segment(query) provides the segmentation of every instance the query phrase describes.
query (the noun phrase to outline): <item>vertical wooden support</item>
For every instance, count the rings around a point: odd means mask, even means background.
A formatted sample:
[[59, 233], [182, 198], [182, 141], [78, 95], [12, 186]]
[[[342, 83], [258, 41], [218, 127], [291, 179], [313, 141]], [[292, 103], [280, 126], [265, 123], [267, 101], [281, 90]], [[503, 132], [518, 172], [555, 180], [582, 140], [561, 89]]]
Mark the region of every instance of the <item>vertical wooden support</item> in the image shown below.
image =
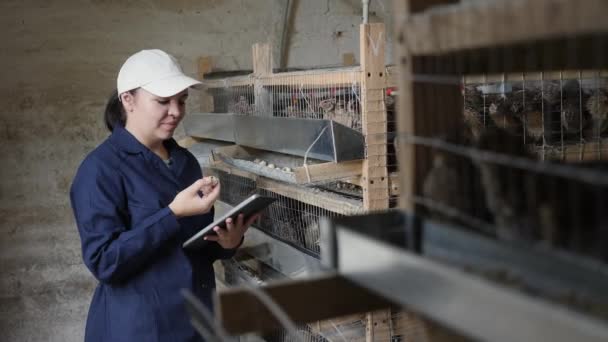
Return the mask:
[[[366, 155], [363, 165], [361, 183], [363, 190], [363, 204], [366, 211], [385, 210], [389, 208], [389, 180], [387, 166], [387, 116], [384, 98], [386, 73], [385, 68], [385, 28], [383, 23], [360, 24], [360, 35], [361, 83], [361, 109], [363, 133], [365, 137]], [[390, 324], [390, 309], [366, 313], [366, 341], [390, 341], [391, 337]]]
[[[257, 78], [267, 76], [272, 74], [272, 70], [273, 62], [271, 45], [268, 43], [257, 43], [252, 46], [253, 77]], [[258, 115], [263, 116], [263, 115], [272, 116], [272, 100], [270, 92], [263, 88], [259, 82], [254, 82], [254, 88], [255, 110]]]
[[363, 202], [365, 210], [372, 211], [385, 209], [389, 208], [389, 184], [387, 166], [387, 115], [384, 101], [385, 71], [385, 29], [383, 23], [374, 23], [372, 24], [361, 24], [360, 29], [360, 53], [362, 77], [361, 84], [361, 108], [363, 132], [365, 136], [366, 154], [362, 174]]
[[424, 82], [414, 82], [414, 75], [432, 74], [435, 68], [441, 67], [427, 62], [421, 57], [412, 56], [408, 50], [403, 31], [404, 25], [411, 13], [427, 9], [431, 5], [446, 4], [456, 2], [452, 0], [395, 0], [395, 12], [404, 14], [396, 19], [397, 44], [397, 61], [399, 65], [399, 91], [397, 123], [400, 136], [398, 140], [398, 155], [400, 174], [400, 207], [411, 212], [416, 210], [414, 198], [420, 194], [424, 178], [431, 166], [432, 160], [431, 149], [415, 145], [410, 142], [405, 142], [408, 136], [415, 136], [434, 137], [449, 134], [460, 128], [462, 101], [457, 80], [453, 83], [435, 82], [431, 79]]
[[[210, 73], [213, 69], [213, 62], [212, 57], [208, 56], [203, 56], [198, 58], [197, 65], [197, 73], [198, 79], [202, 81], [204, 79], [204, 75]], [[213, 97], [205, 91], [202, 92], [200, 92], [200, 97], [199, 101], [200, 105], [199, 108], [201, 112], [212, 112], [214, 104], [213, 101]]]
[[343, 61], [342, 65], [345, 66], [352, 66], [356, 65], [356, 59], [354, 54], [352, 53], [346, 53], [342, 55], [342, 61]]
[[367, 314], [366, 325], [366, 342], [383, 342], [385, 341], [390, 342], [391, 338], [390, 309], [378, 311], [372, 312]]
[[254, 76], [263, 76], [268, 75], [272, 73], [272, 63], [273, 65], [272, 52], [271, 47], [269, 43], [257, 43], [252, 46], [252, 54], [253, 72]]

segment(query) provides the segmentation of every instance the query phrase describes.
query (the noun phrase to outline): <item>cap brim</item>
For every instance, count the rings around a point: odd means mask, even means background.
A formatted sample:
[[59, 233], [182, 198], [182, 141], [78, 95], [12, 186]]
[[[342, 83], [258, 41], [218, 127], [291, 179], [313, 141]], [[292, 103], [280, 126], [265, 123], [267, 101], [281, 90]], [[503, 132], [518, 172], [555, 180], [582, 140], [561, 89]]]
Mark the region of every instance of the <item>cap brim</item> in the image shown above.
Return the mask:
[[177, 75], [149, 83], [141, 87], [147, 91], [157, 96], [162, 97], [169, 97], [179, 93], [184, 90], [191, 87], [196, 88], [202, 85], [202, 83], [190, 77], [183, 75]]

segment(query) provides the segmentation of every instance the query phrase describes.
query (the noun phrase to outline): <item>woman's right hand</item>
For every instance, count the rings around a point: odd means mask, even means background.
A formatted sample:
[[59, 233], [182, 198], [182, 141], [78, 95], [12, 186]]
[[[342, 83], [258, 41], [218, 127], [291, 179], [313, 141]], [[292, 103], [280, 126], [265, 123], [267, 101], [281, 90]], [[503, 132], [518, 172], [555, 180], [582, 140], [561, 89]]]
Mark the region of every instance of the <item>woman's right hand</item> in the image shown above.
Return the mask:
[[[187, 188], [177, 194], [173, 201], [169, 205], [170, 209], [177, 218], [204, 214], [211, 210], [220, 193], [220, 185], [214, 177], [205, 177], [198, 180]], [[204, 196], [200, 197], [199, 192], [203, 192]]]

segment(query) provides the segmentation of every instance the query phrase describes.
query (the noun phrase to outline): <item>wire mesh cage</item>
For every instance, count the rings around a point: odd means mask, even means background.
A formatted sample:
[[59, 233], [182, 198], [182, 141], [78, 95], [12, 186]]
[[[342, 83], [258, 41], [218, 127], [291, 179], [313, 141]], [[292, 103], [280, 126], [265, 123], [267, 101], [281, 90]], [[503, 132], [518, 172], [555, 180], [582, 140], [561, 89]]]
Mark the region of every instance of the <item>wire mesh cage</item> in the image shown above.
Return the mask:
[[224, 171], [213, 168], [206, 169], [206, 174], [213, 175], [219, 179], [221, 185], [220, 200], [225, 203], [231, 205], [236, 205], [238, 204], [250, 196], [256, 193], [257, 189], [255, 180], [245, 177], [228, 173]]
[[319, 248], [320, 238], [319, 218], [324, 217], [338, 217], [340, 215], [322, 208], [287, 197], [266, 189], [259, 189], [260, 194], [266, 196], [271, 197], [277, 200], [265, 210], [260, 221], [259, 228], [267, 233], [296, 247], [318, 258], [320, 250]]
[[[212, 98], [211, 113], [231, 113], [245, 115], [250, 115], [254, 113], [255, 109], [254, 86], [251, 84], [239, 84], [233, 85], [228, 82], [215, 81], [206, 89], [206, 93]], [[218, 86], [217, 83], [223, 83]]]
[[[548, 15], [558, 7], [560, 13], [587, 13], [587, 19], [594, 17], [592, 2], [586, 2], [578, 8], [573, 1], [464, 2], [456, 4], [446, 0], [444, 11], [421, 11], [403, 25], [402, 56], [403, 86], [408, 92], [408, 100], [400, 117], [406, 130], [399, 132], [400, 147], [407, 150], [407, 175], [402, 178], [407, 183], [406, 206], [425, 216], [492, 239], [505, 246], [516, 246], [533, 251], [543, 251], [543, 257], [572, 260], [581, 269], [594, 268], [603, 276], [608, 269], [608, 217], [604, 214], [608, 196], [608, 180], [605, 145], [606, 91], [605, 57], [607, 53], [605, 27], [591, 35], [577, 30], [583, 16], [565, 15], [558, 20]], [[535, 295], [567, 304], [570, 308], [606, 319], [606, 303], [598, 306], [590, 297], [583, 299], [584, 288], [580, 287], [556, 296], [536, 290]], [[527, 279], [489, 276], [493, 280], [525, 292]], [[507, 261], [496, 274], [516, 274]], [[434, 30], [431, 34], [416, 23], [429, 23], [432, 17]], [[555, 22], [561, 27], [559, 33], [545, 34], [555, 28]], [[463, 32], [456, 32], [455, 21], [463, 25]], [[544, 19], [537, 21], [530, 19], [536, 16]], [[511, 30], [520, 25], [523, 30]], [[603, 20], [594, 18], [597, 25]]]
[[606, 116], [608, 111], [607, 82], [600, 72], [559, 72], [511, 75], [508, 81], [504, 80], [497, 82], [467, 82], [466, 77], [463, 88], [465, 122], [473, 140], [477, 139], [484, 128], [489, 127], [501, 128], [521, 137], [521, 143], [527, 145], [543, 159], [571, 161], [595, 159], [601, 159], [606, 152], [600, 141], [606, 136]]

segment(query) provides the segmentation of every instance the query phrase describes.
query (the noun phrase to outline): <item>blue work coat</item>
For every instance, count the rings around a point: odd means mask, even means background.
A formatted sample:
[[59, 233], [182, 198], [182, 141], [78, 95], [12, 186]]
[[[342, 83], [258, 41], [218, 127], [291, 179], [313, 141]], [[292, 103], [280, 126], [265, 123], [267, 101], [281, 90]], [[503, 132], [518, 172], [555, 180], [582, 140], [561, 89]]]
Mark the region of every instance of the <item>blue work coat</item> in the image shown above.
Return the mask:
[[115, 127], [110, 137], [87, 156], [79, 168], [70, 192], [72, 206], [80, 235], [84, 262], [99, 282], [90, 305], [85, 334], [85, 342], [112, 341], [180, 342], [200, 340], [190, 323], [180, 292], [182, 288], [191, 290], [210, 308], [215, 282], [212, 264], [216, 259], [233, 257], [235, 250], [225, 250], [214, 241], [195, 251], [186, 251], [180, 246], [191, 236], [212, 222], [214, 213], [177, 219], [167, 206], [176, 194], [202, 177], [201, 169], [194, 156], [171, 139], [164, 142], [172, 161], [169, 167], [156, 155], [143, 145], [123, 127]]

